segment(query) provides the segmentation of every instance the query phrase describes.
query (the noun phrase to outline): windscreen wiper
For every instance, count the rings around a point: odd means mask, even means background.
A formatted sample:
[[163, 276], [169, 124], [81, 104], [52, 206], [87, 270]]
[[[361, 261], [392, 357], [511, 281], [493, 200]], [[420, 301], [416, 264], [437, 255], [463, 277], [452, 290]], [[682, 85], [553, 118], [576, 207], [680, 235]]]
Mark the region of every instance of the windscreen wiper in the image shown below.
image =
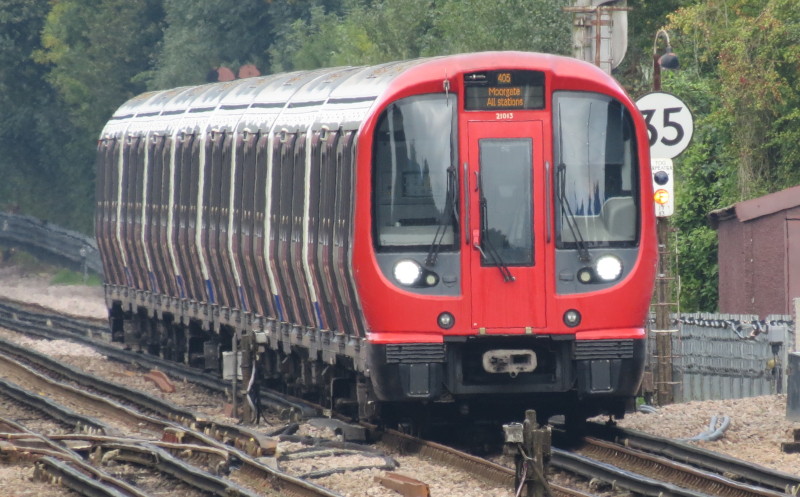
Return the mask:
[[[458, 194], [458, 187], [456, 169], [452, 164], [447, 170], [447, 180], [445, 204], [444, 208], [426, 259], [426, 264], [429, 268], [435, 265], [448, 228], [452, 226], [452, 220], [455, 219], [457, 226], [459, 222], [457, 198]], [[455, 230], [453, 236], [455, 240]]]
[[[480, 243], [474, 243], [475, 248], [479, 251], [484, 259], [489, 259], [499, 270], [505, 282], [514, 282], [515, 278], [493, 245], [488, 235], [487, 218], [488, 220], [488, 202], [483, 192], [481, 175], [477, 173], [478, 179], [478, 183], [480, 215]], [[486, 252], [482, 249], [481, 244], [486, 244]]]
[[583, 237], [569, 202], [566, 198], [565, 189], [566, 164], [560, 163], [557, 168], [557, 183], [556, 193], [561, 213], [561, 217], [567, 225], [574, 240], [579, 254], [579, 259], [583, 262], [589, 262], [591, 259], [586, 243]]

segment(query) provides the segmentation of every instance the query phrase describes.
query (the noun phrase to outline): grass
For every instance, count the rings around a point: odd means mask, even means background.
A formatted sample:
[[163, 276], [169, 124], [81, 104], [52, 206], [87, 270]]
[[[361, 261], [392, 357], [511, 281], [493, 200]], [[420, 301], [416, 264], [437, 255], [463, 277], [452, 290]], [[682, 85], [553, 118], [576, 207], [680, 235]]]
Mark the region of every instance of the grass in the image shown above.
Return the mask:
[[52, 276], [50, 283], [53, 285], [75, 285], [98, 286], [102, 285], [102, 281], [100, 277], [92, 273], [88, 273], [86, 276], [82, 273], [66, 269], [60, 269]]
[[50, 284], [67, 286], [72, 285], [77, 285], [98, 286], [102, 285], [102, 279], [98, 275], [91, 273], [84, 275], [81, 271], [76, 271], [46, 262], [27, 252], [0, 245], [0, 266], [14, 266], [20, 269], [23, 274], [36, 274], [44, 276], [51, 276]]

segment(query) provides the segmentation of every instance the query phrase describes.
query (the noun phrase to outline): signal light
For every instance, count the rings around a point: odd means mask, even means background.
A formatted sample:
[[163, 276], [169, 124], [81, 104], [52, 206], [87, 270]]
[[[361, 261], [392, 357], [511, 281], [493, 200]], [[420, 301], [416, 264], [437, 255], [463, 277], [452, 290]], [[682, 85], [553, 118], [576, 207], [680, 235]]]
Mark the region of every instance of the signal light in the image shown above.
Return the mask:
[[657, 189], [654, 194], [654, 199], [657, 204], [662, 205], [666, 205], [670, 200], [670, 195], [668, 191], [664, 189]]
[[655, 158], [651, 160], [651, 167], [655, 207], [655, 212], [657, 217], [667, 217], [673, 214], [675, 206], [673, 185], [674, 184], [672, 159]]

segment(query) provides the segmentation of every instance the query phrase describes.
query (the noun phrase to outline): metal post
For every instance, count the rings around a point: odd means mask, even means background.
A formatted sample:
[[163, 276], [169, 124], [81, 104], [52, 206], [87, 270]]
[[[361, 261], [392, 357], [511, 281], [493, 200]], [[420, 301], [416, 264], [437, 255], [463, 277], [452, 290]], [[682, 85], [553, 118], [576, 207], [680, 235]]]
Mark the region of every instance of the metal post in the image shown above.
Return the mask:
[[[671, 278], [669, 263], [668, 234], [669, 229], [667, 217], [656, 217], [658, 252], [658, 261], [656, 285], [655, 322], [656, 347], [656, 359], [655, 378], [656, 398], [658, 405], [667, 405], [674, 401], [673, 390], [672, 332], [669, 317], [669, 296], [669, 282]], [[655, 44], [662, 33], [667, 36], [662, 29], [656, 35], [652, 57], [653, 63], [653, 92], [661, 91], [661, 67]]]
[[674, 401], [673, 390], [673, 373], [672, 330], [670, 324], [669, 311], [670, 301], [669, 283], [670, 279], [669, 256], [669, 251], [667, 243], [668, 233], [668, 223], [666, 218], [657, 217], [657, 226], [658, 252], [659, 253], [656, 286], [656, 315], [654, 332], [656, 336], [656, 353], [657, 361], [655, 382], [658, 405], [667, 405]]
[[515, 496], [521, 496], [523, 488], [527, 488], [526, 497], [551, 497], [552, 493], [546, 479], [546, 473], [551, 455], [551, 430], [549, 426], [539, 426], [536, 421], [536, 411], [527, 409], [524, 423], [513, 423], [504, 426], [506, 449], [515, 455]]
[[233, 374], [231, 382], [232, 384], [232, 414], [235, 419], [240, 419], [238, 412], [238, 398], [239, 394], [238, 389], [238, 373], [239, 369], [238, 352], [239, 331], [237, 329], [234, 333], [232, 339], [233, 365]]

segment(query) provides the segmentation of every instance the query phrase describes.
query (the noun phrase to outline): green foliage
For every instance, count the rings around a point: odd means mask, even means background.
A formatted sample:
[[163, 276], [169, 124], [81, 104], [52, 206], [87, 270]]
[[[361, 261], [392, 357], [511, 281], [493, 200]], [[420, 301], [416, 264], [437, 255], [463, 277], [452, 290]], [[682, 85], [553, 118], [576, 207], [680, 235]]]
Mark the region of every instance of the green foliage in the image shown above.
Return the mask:
[[[632, 9], [628, 14], [628, 50], [619, 67], [614, 71], [614, 75], [632, 95], [638, 96], [650, 92], [652, 88], [652, 58], [654, 39], [658, 30], [667, 24], [667, 16], [683, 5], [692, 4], [693, 0], [628, 0], [628, 6]], [[664, 46], [662, 40], [657, 47], [663, 50]]]
[[695, 128], [692, 144], [683, 154], [674, 159], [676, 183], [676, 210], [669, 223], [677, 230], [678, 270], [681, 283], [681, 310], [686, 312], [715, 310], [717, 304], [717, 245], [716, 232], [709, 226], [707, 216], [710, 211], [730, 203], [735, 185], [725, 166], [728, 160], [727, 146], [722, 145], [730, 140], [724, 114], [719, 112], [721, 98], [714, 90], [714, 80], [691, 71], [663, 72], [663, 89], [679, 95], [693, 111]]
[[[242, 0], [235, 3], [206, 0], [0, 0], [0, 109], [0, 208], [13, 206], [23, 212], [87, 232], [92, 232], [95, 139], [109, 116], [123, 101], [145, 90], [206, 82], [210, 69], [255, 64], [263, 73], [330, 66], [373, 64], [393, 60], [484, 50], [522, 50], [569, 54], [571, 16], [562, 10], [571, 0]], [[696, 120], [693, 144], [675, 160], [677, 208], [671, 223], [677, 230], [683, 310], [712, 310], [716, 305], [716, 238], [707, 221], [708, 212], [739, 201], [800, 183], [800, 15], [798, 0], [629, 0], [629, 51], [615, 74], [632, 95], [638, 96], [652, 89], [652, 54], [656, 30], [666, 28], [683, 67], [678, 72], [662, 71], [662, 86], [688, 103]]]
[[163, 14], [159, 0], [105, 0], [97, 4], [76, 0], [62, 0], [53, 4], [42, 32], [42, 49], [35, 54], [37, 62], [51, 66], [48, 79], [57, 90], [70, 110], [72, 121], [78, 128], [96, 137], [109, 117], [121, 102], [144, 91], [143, 75], [148, 69], [161, 35]]
[[677, 229], [680, 252], [681, 299], [682, 309], [707, 311], [716, 309], [717, 253], [715, 232], [708, 227], [708, 212], [749, 198], [783, 189], [800, 183], [800, 75], [797, 70], [800, 65], [800, 11], [795, 0], [713, 0], [688, 3], [670, 15], [668, 27], [673, 47], [680, 56], [682, 68], [677, 72], [664, 72], [664, 89], [677, 95], [689, 104], [695, 118], [695, 133], [692, 145], [676, 161], [676, 214], [671, 221]]
[[[681, 270], [681, 312], [713, 311], [717, 308], [718, 296], [717, 278], [718, 272], [717, 249], [717, 234], [713, 229], [707, 226], [700, 226], [687, 231], [680, 231], [678, 236], [679, 256], [679, 262]], [[693, 268], [689, 273], [686, 268]]]
[[49, 265], [33, 255], [23, 250], [18, 250], [17, 248], [4, 245], [0, 245], [0, 263], [4, 266], [14, 266], [20, 270], [23, 274], [39, 273], [49, 271], [50, 267]]
[[272, 40], [272, 29], [270, 12], [264, 0], [242, 0], [235, 2], [222, 2], [211, 0], [163, 0], [167, 23], [154, 70], [149, 76], [149, 86], [153, 89], [204, 83], [210, 70], [224, 65], [236, 70], [240, 65], [253, 64], [263, 69], [267, 64], [266, 52]]
[[733, 153], [732, 163], [738, 182], [738, 200], [750, 198], [790, 186], [797, 180], [798, 156], [795, 144], [787, 144], [786, 140], [796, 141], [800, 136], [795, 113], [800, 104], [800, 75], [796, 69], [800, 64], [800, 12], [796, 0], [715, 0], [696, 4], [679, 10], [671, 16], [671, 27], [678, 32], [699, 73], [712, 72], [715, 76], [721, 107], [719, 111], [729, 119], [730, 145]]
[[443, 53], [454, 53], [491, 50], [512, 50], [533, 51], [566, 55], [571, 53], [571, 15], [562, 10], [572, 2], [561, 0], [541, 0], [533, 2], [526, 0], [501, 0], [490, 2], [479, 0], [448, 0], [443, 3], [436, 25], [438, 33], [434, 50]]
[[312, 9], [310, 18], [297, 20], [289, 30], [282, 35], [270, 49], [274, 71], [345, 65], [362, 65], [427, 56], [487, 50], [522, 50], [566, 54], [570, 48], [570, 16], [560, 9], [567, 4], [566, 0], [542, 0], [534, 3], [521, 0], [506, 0], [490, 3], [473, 0], [349, 0], [344, 5], [341, 13], [328, 11], [320, 5]]
[[[0, 107], [3, 111], [0, 129], [0, 208], [18, 210], [67, 226], [86, 231], [91, 231], [92, 175], [81, 177], [75, 174], [77, 169], [86, 166], [91, 156], [81, 155], [80, 134], [74, 127], [57, 90], [46, 83], [51, 67], [34, 62], [33, 56], [41, 47], [39, 38], [52, 3], [46, 0], [0, 0], [0, 64], [4, 69], [0, 73]], [[94, 141], [93, 136], [87, 143], [92, 148]]]
[[355, 4], [350, 6], [350, 16], [342, 17], [336, 13], [326, 13], [325, 7], [317, 6], [310, 9], [310, 17], [306, 19], [297, 19], [291, 26], [269, 49], [273, 72], [336, 66], [371, 64], [381, 62], [382, 58], [374, 41], [370, 39], [362, 23], [357, 21], [358, 16], [367, 15], [363, 6]]

